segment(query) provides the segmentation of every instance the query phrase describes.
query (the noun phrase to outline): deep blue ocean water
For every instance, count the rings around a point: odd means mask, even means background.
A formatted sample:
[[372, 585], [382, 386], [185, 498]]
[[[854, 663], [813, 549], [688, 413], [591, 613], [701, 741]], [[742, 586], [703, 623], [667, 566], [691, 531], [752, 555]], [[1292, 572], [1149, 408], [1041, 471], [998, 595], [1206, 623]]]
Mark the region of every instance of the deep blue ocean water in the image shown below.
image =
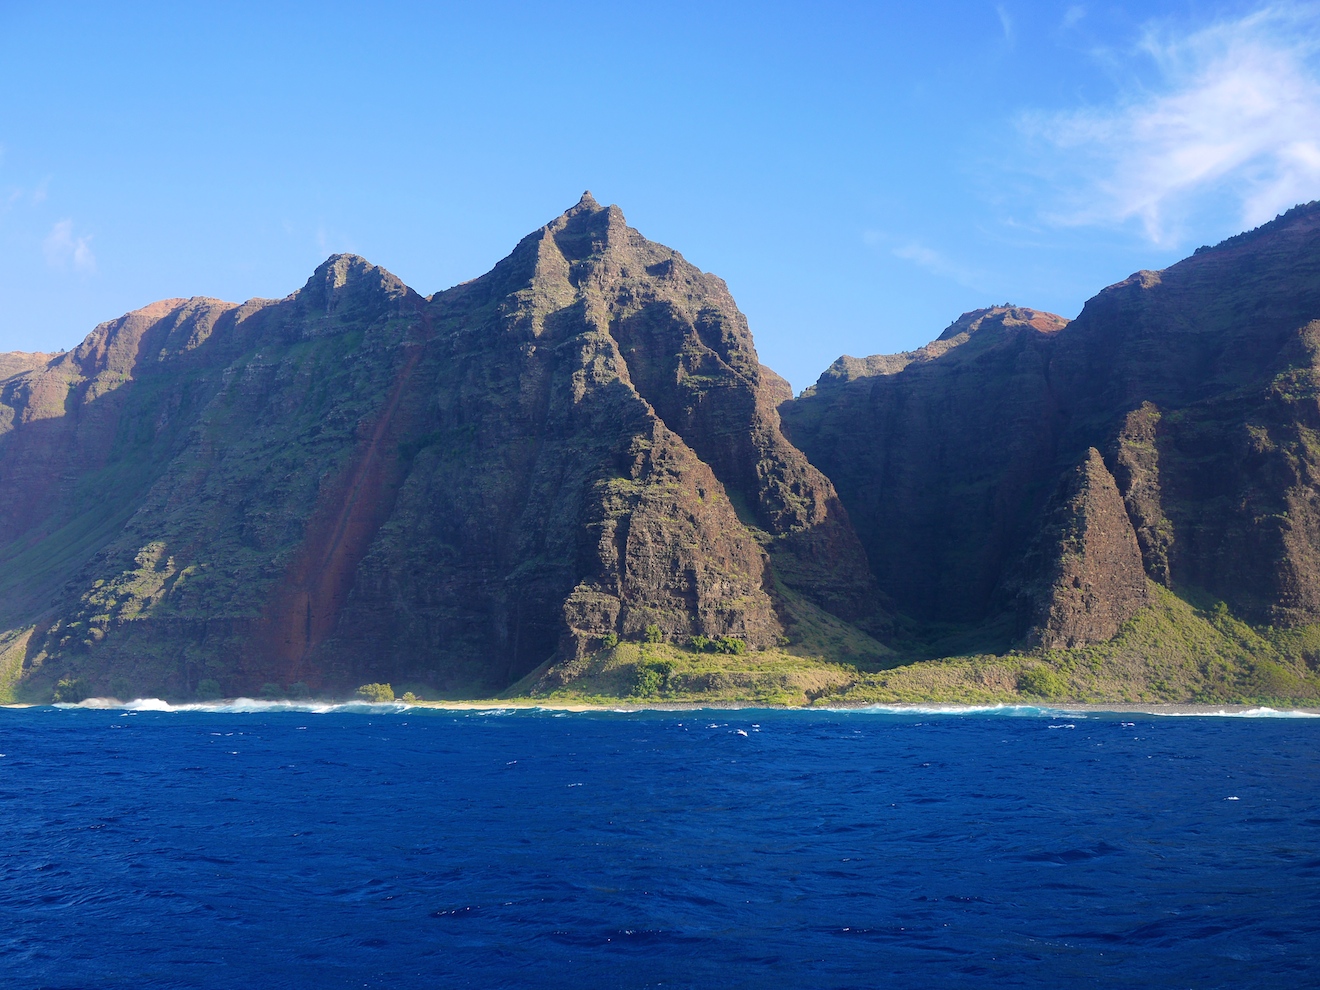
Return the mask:
[[395, 711], [364, 706], [319, 712], [0, 709], [0, 973], [9, 987], [1047, 987], [1320, 987], [1320, 719], [1074, 715], [1027, 710], [974, 714], [753, 711], [606, 713]]

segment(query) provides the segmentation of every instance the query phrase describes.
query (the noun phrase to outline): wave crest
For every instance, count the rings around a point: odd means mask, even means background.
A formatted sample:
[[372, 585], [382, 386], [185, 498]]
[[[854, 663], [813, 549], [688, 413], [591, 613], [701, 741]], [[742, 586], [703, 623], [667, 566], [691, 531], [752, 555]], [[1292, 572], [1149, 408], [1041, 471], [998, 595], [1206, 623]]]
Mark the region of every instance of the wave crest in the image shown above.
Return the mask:
[[283, 711], [322, 714], [340, 711], [359, 711], [367, 713], [400, 712], [408, 710], [411, 706], [401, 702], [372, 703], [358, 700], [342, 702], [272, 700], [241, 697], [213, 702], [172, 703], [156, 698], [140, 698], [125, 702], [112, 698], [90, 698], [76, 704], [55, 704], [56, 708], [75, 709], [117, 710], [140, 712], [201, 712], [237, 714], [242, 713], [262, 713]]

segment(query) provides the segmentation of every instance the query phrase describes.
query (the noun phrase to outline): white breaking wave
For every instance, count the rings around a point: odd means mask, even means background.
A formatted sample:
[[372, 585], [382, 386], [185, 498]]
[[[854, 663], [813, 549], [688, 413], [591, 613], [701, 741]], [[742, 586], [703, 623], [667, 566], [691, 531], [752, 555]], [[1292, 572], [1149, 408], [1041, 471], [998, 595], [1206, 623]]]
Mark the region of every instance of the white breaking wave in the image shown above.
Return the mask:
[[[241, 697], [212, 702], [171, 703], [157, 698], [140, 698], [125, 702], [112, 698], [90, 698], [76, 704], [56, 703], [52, 707], [63, 709], [117, 710], [127, 712], [204, 712], [233, 714], [278, 712], [282, 711], [324, 714], [336, 712], [387, 713], [431, 711], [479, 717], [537, 714], [564, 717], [575, 714], [636, 714], [637, 709], [618, 708], [571, 711], [548, 706], [497, 705], [454, 708], [415, 706], [400, 702], [266, 700]], [[1055, 719], [1084, 719], [1090, 717], [1140, 714], [1153, 717], [1218, 717], [1299, 719], [1320, 718], [1320, 711], [1279, 710], [1265, 706], [1234, 708], [1164, 706], [1103, 708], [1088, 706], [1084, 709], [1003, 703], [994, 705], [916, 704], [878, 704], [866, 706], [782, 709], [792, 713], [826, 712], [836, 714], [927, 716], [976, 716], [981, 715]], [[736, 712], [743, 716], [753, 709], [700, 708], [699, 712]]]
[[382, 713], [394, 713], [408, 710], [412, 707], [402, 702], [388, 702], [376, 703], [361, 701], [337, 702], [252, 699], [242, 697], [212, 702], [192, 702], [175, 704], [156, 698], [140, 698], [125, 702], [110, 698], [91, 698], [76, 704], [57, 703], [53, 707], [108, 710], [113, 709], [128, 712], [175, 712], [258, 713], [283, 711], [322, 714], [340, 711], [354, 711]]
[[1061, 709], [1029, 705], [1001, 704], [991, 705], [926, 705], [880, 704], [854, 708], [841, 708], [814, 709], [846, 713], [864, 713], [914, 715], [972, 715], [987, 714], [1015, 716], [1057, 718], [1065, 714], [1069, 717], [1087, 717], [1076, 713]]
[[1222, 709], [1214, 710], [1183, 710], [1151, 711], [1151, 715], [1170, 717], [1231, 717], [1254, 718], [1320, 718], [1320, 713], [1300, 710], [1278, 710], [1267, 707], [1254, 707], [1256, 708], [1233, 710]]

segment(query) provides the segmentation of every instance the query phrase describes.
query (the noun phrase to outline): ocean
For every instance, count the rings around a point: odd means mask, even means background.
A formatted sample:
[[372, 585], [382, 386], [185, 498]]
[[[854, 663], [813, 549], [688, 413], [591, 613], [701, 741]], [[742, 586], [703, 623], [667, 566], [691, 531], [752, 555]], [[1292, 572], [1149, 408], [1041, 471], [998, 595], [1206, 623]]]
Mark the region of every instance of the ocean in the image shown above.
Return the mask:
[[541, 710], [447, 710], [358, 705], [298, 708], [257, 703], [179, 710], [147, 702], [128, 707], [0, 709], [0, 976], [21, 988], [418, 987], [1177, 987], [1320, 987], [1320, 719], [1300, 717], [1157, 716], [1035, 709], [947, 710], [557, 712]]

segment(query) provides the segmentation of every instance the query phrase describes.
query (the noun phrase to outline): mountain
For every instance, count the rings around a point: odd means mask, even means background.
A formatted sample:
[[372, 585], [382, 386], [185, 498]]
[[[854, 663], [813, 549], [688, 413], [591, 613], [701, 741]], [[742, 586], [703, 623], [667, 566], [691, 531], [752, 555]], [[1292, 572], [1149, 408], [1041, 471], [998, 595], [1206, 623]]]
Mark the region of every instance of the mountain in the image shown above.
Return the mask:
[[1093, 297], [1074, 321], [1008, 305], [966, 314], [929, 346], [911, 354], [839, 359], [803, 397], [781, 407], [788, 436], [833, 481], [867, 552], [876, 581], [898, 610], [925, 622], [981, 629], [983, 647], [1000, 650], [1011, 644], [1075, 646], [1107, 640], [1149, 602], [1140, 574], [1193, 602], [1223, 602], [1231, 612], [1261, 626], [1299, 627], [1320, 619], [1320, 206], [1312, 203], [1159, 272], [1141, 271]]
[[361, 257], [332, 256], [300, 290], [281, 300], [168, 299], [96, 328], [79, 347], [59, 355], [7, 355], [0, 385], [0, 625], [0, 688], [34, 699], [61, 680], [83, 693], [187, 697], [211, 680], [229, 696], [273, 684], [336, 692], [375, 679], [414, 683], [438, 691], [497, 692], [545, 664], [571, 661], [620, 638], [719, 639], [753, 649], [791, 642], [798, 624], [857, 624], [882, 635], [891, 621], [847, 516], [830, 482], [782, 434], [776, 406], [792, 396], [783, 380], [759, 364], [746, 322], [722, 282], [629, 228], [617, 207], [602, 207], [587, 193], [575, 207], [525, 239], [485, 276], [425, 298]]
[[748, 327], [723, 282], [628, 227], [620, 211], [590, 197], [524, 239], [486, 275], [425, 297], [359, 256], [333, 255], [284, 300], [167, 299], [100, 326], [67, 353], [0, 355], [0, 699], [344, 692], [383, 681], [433, 696], [521, 695], [776, 703], [904, 701], [1314, 699], [1320, 696], [1320, 204], [1309, 204], [1159, 272], [1140, 272], [1091, 298], [1075, 320], [1011, 304], [967, 312], [924, 348], [901, 354], [839, 359], [800, 397], [758, 360]]

